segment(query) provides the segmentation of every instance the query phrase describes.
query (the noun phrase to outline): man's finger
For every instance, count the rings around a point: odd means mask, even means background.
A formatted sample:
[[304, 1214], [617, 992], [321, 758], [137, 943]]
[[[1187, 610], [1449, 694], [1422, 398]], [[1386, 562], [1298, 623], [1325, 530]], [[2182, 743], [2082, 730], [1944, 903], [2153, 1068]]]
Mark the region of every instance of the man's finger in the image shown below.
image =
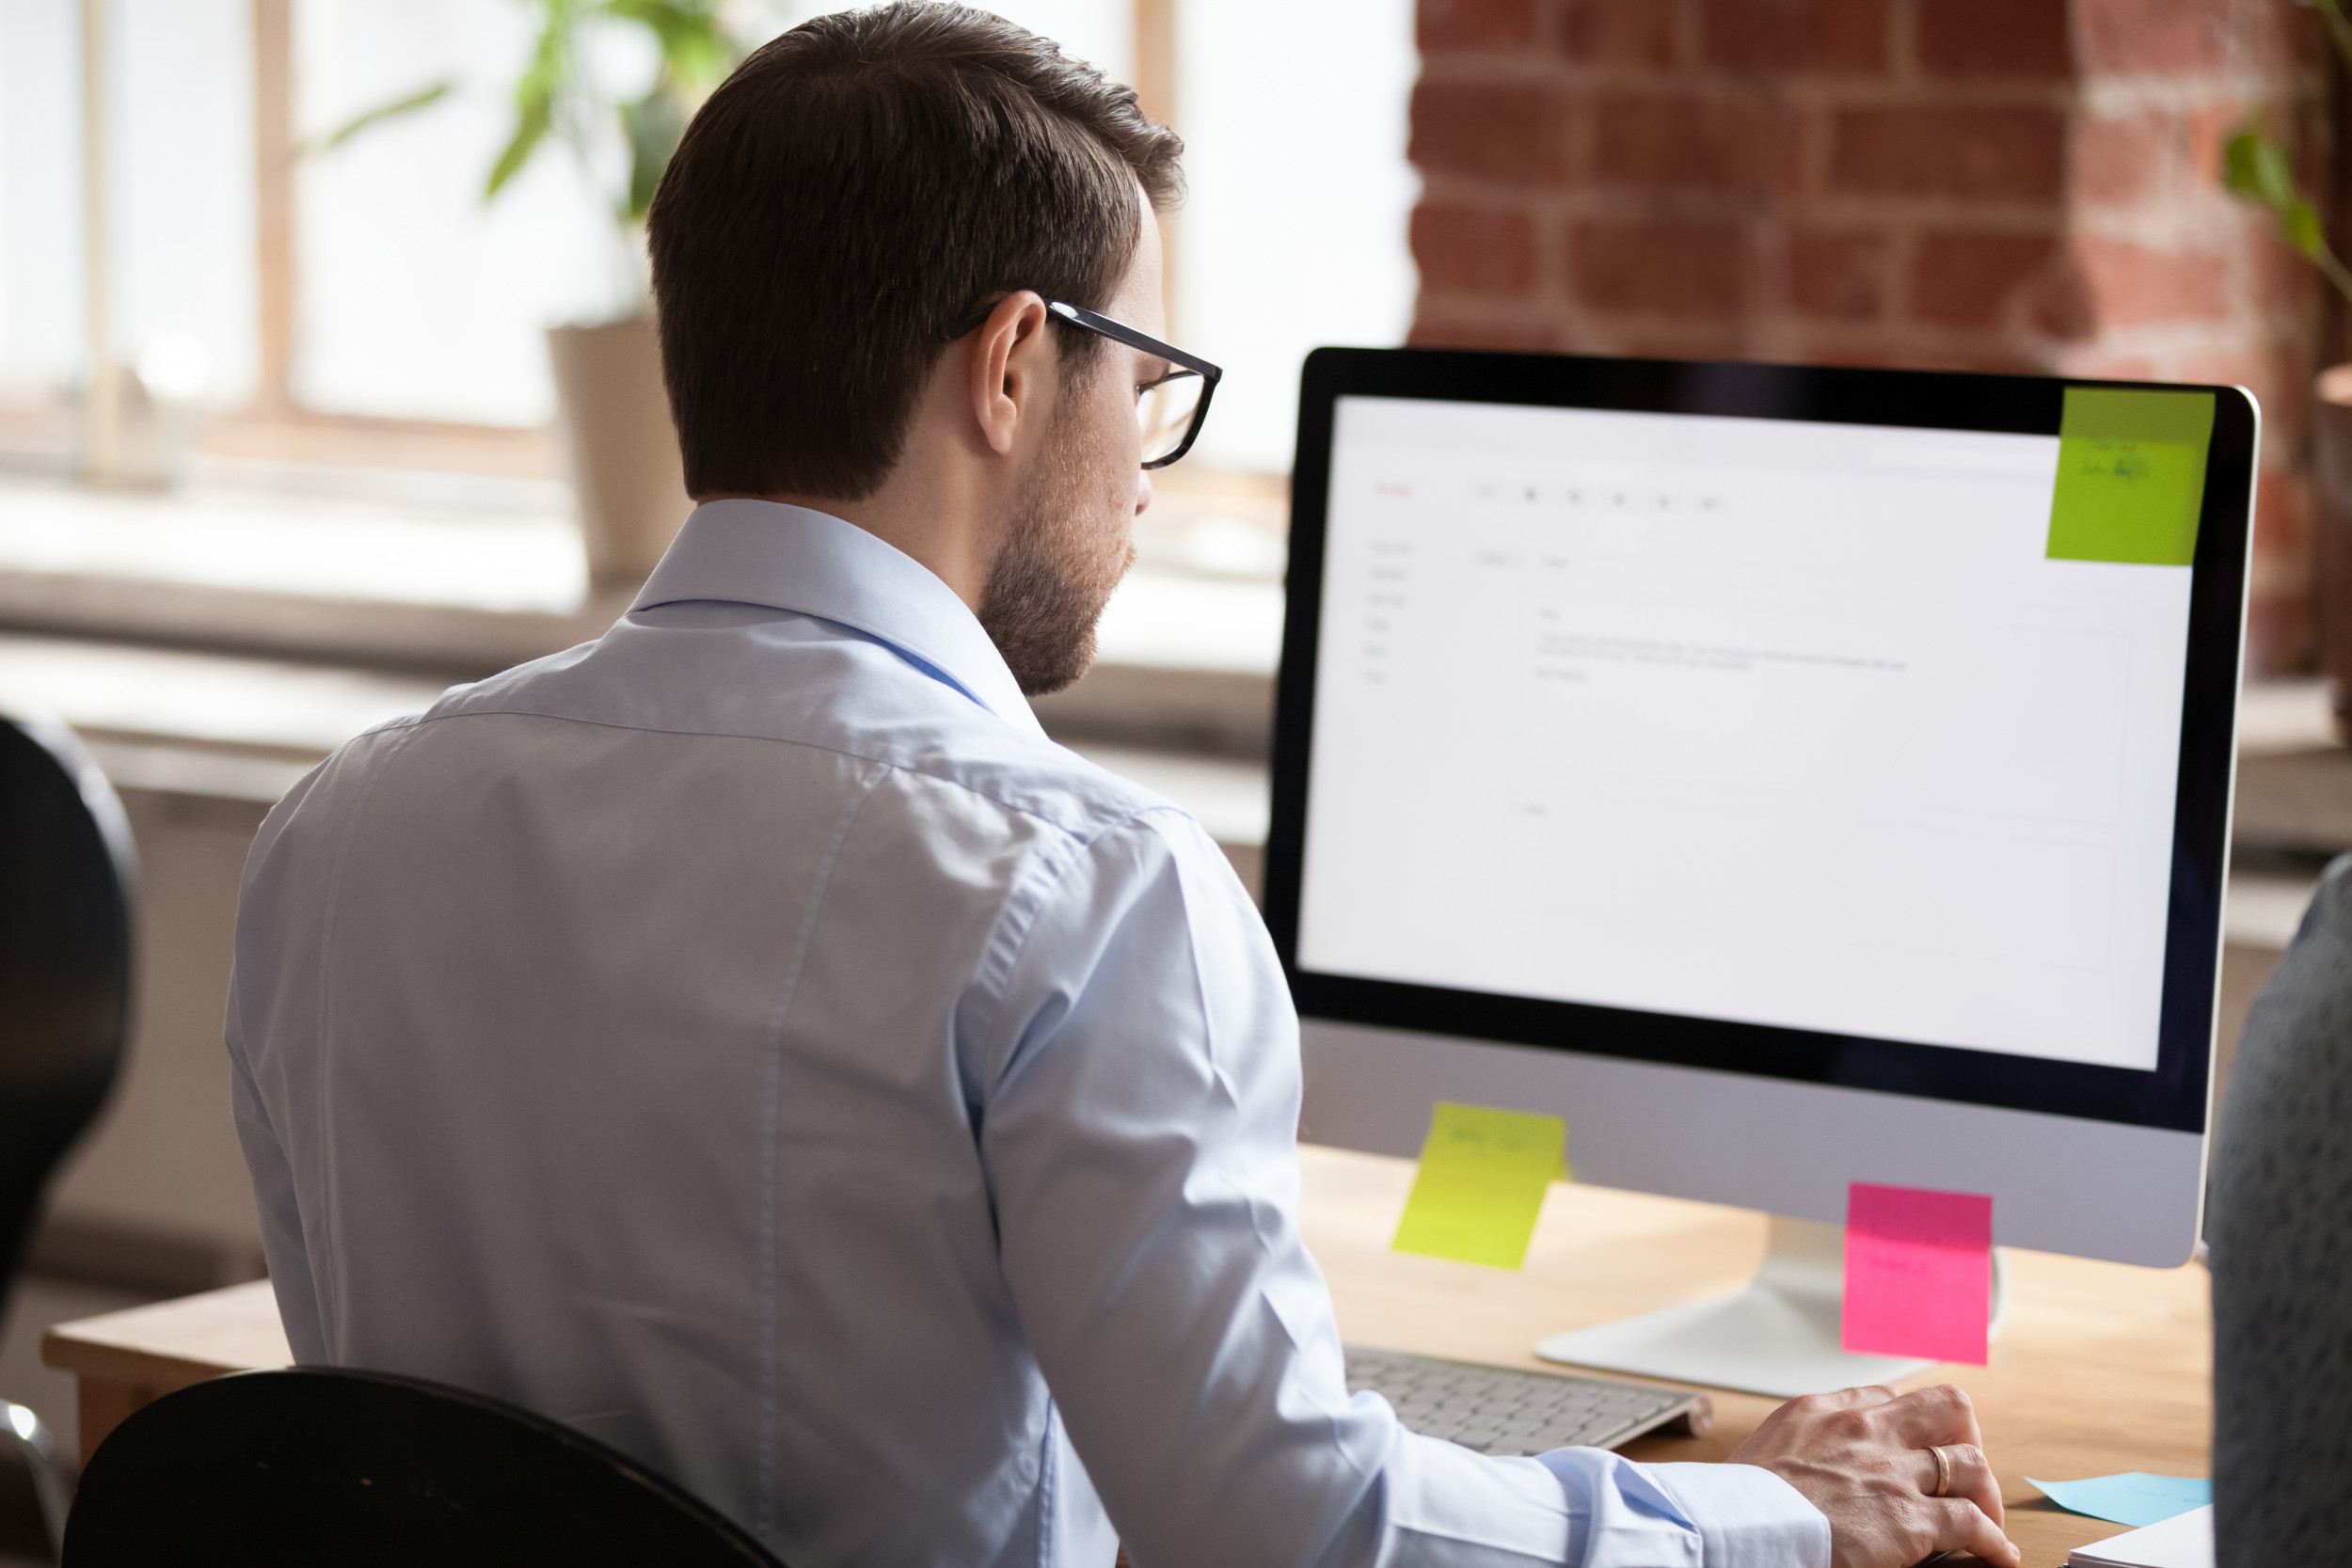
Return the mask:
[[1921, 1449], [1948, 1444], [1981, 1445], [1981, 1436], [1968, 1395], [1959, 1388], [1947, 1385], [1918, 1390], [1893, 1400], [1878, 1415], [1887, 1421], [1890, 1434], [1905, 1446]]
[[1954, 1499], [1927, 1501], [1933, 1526], [1933, 1545], [1936, 1550], [1958, 1549], [1970, 1552], [1997, 1568], [2020, 1568], [2022, 1555], [1994, 1521], [1969, 1500]]
[[1999, 1526], [2005, 1525], [2005, 1512], [1995, 1477], [1981, 1449], [1974, 1444], [1950, 1444], [1918, 1451], [1921, 1493], [1935, 1497], [1938, 1479], [1944, 1474], [1935, 1462], [1935, 1451], [1943, 1452], [1948, 1471], [1948, 1483], [1943, 1495], [1948, 1498], [1962, 1498], [1972, 1502]]

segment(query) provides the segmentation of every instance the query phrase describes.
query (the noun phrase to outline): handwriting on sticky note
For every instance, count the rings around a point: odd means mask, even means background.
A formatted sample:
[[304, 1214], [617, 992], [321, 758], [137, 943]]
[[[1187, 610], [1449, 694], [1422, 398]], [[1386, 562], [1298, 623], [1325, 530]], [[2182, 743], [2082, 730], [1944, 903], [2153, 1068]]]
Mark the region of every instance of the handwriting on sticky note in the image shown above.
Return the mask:
[[1563, 1118], [1438, 1101], [1411, 1194], [1392, 1244], [1395, 1250], [1512, 1269], [1520, 1268], [1549, 1182], [1566, 1174]]
[[1981, 1365], [1987, 1360], [1993, 1199], [1984, 1196], [1854, 1182], [1850, 1185], [1846, 1238], [1842, 1344], [1847, 1351]]
[[2213, 1487], [2210, 1480], [2167, 1477], [2138, 1471], [2072, 1481], [2046, 1481], [2028, 1477], [2028, 1481], [2064, 1510], [2136, 1528], [2150, 1526], [2211, 1503]]

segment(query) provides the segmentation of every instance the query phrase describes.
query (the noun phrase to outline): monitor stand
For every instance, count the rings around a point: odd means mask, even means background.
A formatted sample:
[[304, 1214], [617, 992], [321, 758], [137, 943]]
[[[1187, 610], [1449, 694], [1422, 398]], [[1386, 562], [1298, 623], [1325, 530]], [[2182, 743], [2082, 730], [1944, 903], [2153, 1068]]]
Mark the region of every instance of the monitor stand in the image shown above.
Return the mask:
[[[1546, 1338], [1534, 1348], [1547, 1360], [1780, 1397], [1791, 1397], [1906, 1378], [1934, 1364], [1923, 1359], [1850, 1354], [1840, 1349], [1844, 1227], [1772, 1216], [1767, 1255], [1752, 1282], [1732, 1295], [1687, 1304]], [[1998, 1334], [2007, 1308], [2008, 1273], [2002, 1249], [1994, 1250], [1989, 1338]]]

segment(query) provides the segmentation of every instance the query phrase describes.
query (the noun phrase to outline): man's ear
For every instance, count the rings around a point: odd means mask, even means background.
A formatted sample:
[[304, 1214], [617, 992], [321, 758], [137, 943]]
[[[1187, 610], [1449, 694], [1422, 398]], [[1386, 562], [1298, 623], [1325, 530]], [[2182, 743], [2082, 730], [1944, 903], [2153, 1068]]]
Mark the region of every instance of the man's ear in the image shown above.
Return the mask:
[[1044, 299], [1034, 291], [1019, 291], [1000, 302], [978, 329], [970, 363], [968, 395], [981, 438], [998, 455], [1010, 452], [1022, 419], [1042, 407], [1049, 389], [1052, 351]]

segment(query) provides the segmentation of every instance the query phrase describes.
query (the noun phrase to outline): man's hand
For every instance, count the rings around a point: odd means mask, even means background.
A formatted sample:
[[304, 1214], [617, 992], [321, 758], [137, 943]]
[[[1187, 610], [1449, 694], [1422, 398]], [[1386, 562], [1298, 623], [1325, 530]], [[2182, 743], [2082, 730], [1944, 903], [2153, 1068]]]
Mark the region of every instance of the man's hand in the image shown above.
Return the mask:
[[[2003, 1533], [2004, 1512], [1996, 1481], [1981, 1451], [1979, 1431], [1966, 1394], [1945, 1385], [1900, 1396], [1884, 1387], [1870, 1386], [1793, 1400], [1775, 1410], [1730, 1457], [1730, 1462], [1754, 1465], [1775, 1472], [1820, 1510], [1830, 1522], [1835, 1568], [1903, 1568], [1943, 1549], [1963, 1549], [2000, 1568], [2018, 1568], [2021, 1554]], [[1946, 1497], [1934, 1497], [1939, 1473], [1933, 1448], [1943, 1448], [1951, 1473]]]

